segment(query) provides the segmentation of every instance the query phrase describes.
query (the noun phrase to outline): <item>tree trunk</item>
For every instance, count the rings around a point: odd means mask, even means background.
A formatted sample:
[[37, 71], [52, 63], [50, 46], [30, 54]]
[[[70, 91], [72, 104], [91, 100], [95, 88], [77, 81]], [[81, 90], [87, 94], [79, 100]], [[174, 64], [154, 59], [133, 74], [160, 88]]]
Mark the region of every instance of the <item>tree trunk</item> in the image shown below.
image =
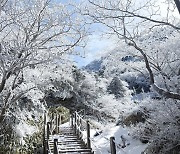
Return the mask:
[[2, 92], [5, 86], [6, 82], [6, 78], [4, 77], [3, 76], [0, 86], [0, 94]]
[[174, 0], [174, 1], [179, 12], [180, 15], [180, 0]]
[[2, 108], [0, 116], [0, 125], [4, 119], [5, 114], [6, 112], [6, 108]]

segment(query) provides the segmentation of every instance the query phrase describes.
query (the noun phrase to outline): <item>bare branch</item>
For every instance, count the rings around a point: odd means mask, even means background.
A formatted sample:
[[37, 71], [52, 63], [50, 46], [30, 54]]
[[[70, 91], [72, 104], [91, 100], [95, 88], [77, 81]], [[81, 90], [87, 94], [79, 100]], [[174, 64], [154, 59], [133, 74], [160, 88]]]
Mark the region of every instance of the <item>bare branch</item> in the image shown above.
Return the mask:
[[[175, 29], [180, 30], [180, 27], [178, 27], [168, 22], [157, 20], [150, 18], [149, 17], [134, 13], [135, 12], [131, 12], [127, 10], [124, 10], [120, 8], [111, 8], [103, 6], [100, 5], [90, 0], [88, 0], [91, 4], [101, 9], [108, 11], [113, 11], [125, 13], [125, 16], [113, 16], [113, 18], [127, 17], [132, 18], [136, 17], [139, 18], [147, 20], [145, 21], [150, 21], [154, 23], [157, 23], [163, 25], [169, 26]], [[106, 18], [105, 16], [104, 18]]]

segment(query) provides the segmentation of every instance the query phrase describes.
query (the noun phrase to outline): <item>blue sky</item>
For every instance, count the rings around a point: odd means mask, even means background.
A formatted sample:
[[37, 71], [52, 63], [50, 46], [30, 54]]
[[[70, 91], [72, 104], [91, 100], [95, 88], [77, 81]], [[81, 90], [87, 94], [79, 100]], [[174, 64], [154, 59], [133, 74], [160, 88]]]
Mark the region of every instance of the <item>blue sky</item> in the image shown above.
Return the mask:
[[[90, 36], [88, 40], [87, 45], [84, 50], [85, 52], [80, 51], [81, 55], [70, 55], [70, 58], [76, 63], [78, 67], [81, 67], [86, 65], [92, 61], [96, 59], [99, 59], [104, 53], [108, 51], [113, 47], [114, 47], [114, 43], [112, 39], [104, 38], [101, 37], [101, 32], [103, 29], [103, 27], [99, 25], [96, 24], [96, 25], [91, 26], [91, 30], [94, 31], [92, 35]], [[54, 1], [62, 3], [66, 3], [70, 0], [54, 0]], [[74, 0], [71, 2], [79, 2], [83, 0], [81, 0]]]
[[92, 61], [96, 59], [100, 59], [100, 57], [110, 50], [111, 50], [116, 46], [116, 42], [112, 39], [103, 37], [102, 39], [100, 31], [99, 33], [97, 33], [99, 32], [95, 33], [89, 37], [89, 40], [86, 47], [85, 48], [85, 53], [80, 56], [71, 56], [72, 60], [76, 62], [79, 67], [85, 66], [86, 65]]

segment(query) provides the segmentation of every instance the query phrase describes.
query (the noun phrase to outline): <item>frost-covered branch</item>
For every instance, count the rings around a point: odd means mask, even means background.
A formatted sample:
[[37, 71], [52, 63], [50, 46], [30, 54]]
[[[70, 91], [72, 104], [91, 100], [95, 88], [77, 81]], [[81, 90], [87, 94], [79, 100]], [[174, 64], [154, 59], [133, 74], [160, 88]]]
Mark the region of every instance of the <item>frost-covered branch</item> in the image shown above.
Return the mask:
[[[36, 79], [32, 79], [29, 81], [30, 71], [32, 71], [39, 65], [47, 64], [52, 63], [58, 59], [60, 64], [61, 59], [64, 54], [68, 54], [72, 52], [77, 48], [83, 47], [85, 43], [84, 39], [87, 35], [86, 28], [82, 21], [81, 17], [78, 17], [75, 8], [71, 7], [71, 10], [68, 4], [63, 4], [49, 0], [41, 0], [43, 1], [35, 0], [1, 0], [0, 3], [0, 98], [1, 96], [0, 106], [5, 106], [2, 108], [0, 108], [1, 117], [0, 124], [3, 120], [2, 116], [3, 117], [12, 104], [13, 107], [14, 102], [18, 102], [23, 96], [32, 91], [40, 84], [35, 81]], [[27, 74], [28, 68], [30, 70]]]
[[[119, 0], [113, 1], [97, 1], [89, 0], [89, 5], [81, 12], [86, 16], [91, 17], [89, 18], [92, 22], [102, 24], [109, 29], [110, 33], [106, 32], [110, 35], [115, 35], [120, 40], [124, 39], [127, 45], [134, 47], [141, 55], [143, 57], [148, 74], [149, 72], [150, 83], [155, 90], [161, 95], [167, 98], [180, 99], [180, 94], [171, 91], [169, 87], [165, 84], [166, 89], [159, 87], [156, 83], [155, 75], [155, 71], [162, 75], [163, 74], [162, 69], [165, 65], [170, 65], [174, 60], [179, 58], [174, 58], [173, 60], [167, 59], [171, 57], [164, 56], [164, 61], [160, 60], [160, 59], [157, 55], [156, 60], [160, 62], [155, 62], [153, 55], [150, 55], [152, 48], [147, 49], [146, 44], [142, 44], [137, 40], [148, 32], [154, 31], [152, 29], [156, 29], [157, 25], [160, 27], [168, 27], [175, 30], [179, 31], [180, 29], [179, 25], [175, 23], [171, 20], [169, 15], [171, 10], [169, 8], [167, 18], [162, 18], [159, 10], [160, 6], [156, 4], [156, 1], [146, 1], [142, 3], [138, 4], [137, 1], [132, 0], [127, 2]], [[166, 40], [161, 35], [159, 39]], [[173, 13], [171, 11], [171, 16]], [[165, 80], [166, 78], [161, 79]], [[153, 70], [152, 68], [156, 68]], [[151, 41], [147, 42], [148, 43]]]

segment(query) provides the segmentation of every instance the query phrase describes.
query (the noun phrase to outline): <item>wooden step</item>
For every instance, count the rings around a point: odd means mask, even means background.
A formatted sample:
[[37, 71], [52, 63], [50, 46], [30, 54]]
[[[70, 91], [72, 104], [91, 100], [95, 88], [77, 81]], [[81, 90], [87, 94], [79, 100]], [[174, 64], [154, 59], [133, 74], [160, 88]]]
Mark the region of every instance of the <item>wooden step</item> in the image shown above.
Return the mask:
[[[69, 142], [65, 141], [63, 142], [59, 142], [58, 145], [64, 145], [65, 143], [65, 145], [78, 144], [84, 145], [82, 141], [75, 141], [71, 142], [73, 141], [67, 141]], [[55, 144], [51, 142], [50, 144], [49, 142], [49, 145], [53, 145]]]
[[[68, 145], [77, 144], [75, 145], [79, 144], [84, 145], [82, 141], [72, 141], [74, 142], [70, 141], [66, 141], [62, 142], [59, 142], [58, 145], [65, 145], [63, 144]], [[49, 142], [49, 145], [54, 145], [54, 143], [53, 142]]]
[[[77, 142], [79, 141], [75, 142], [59, 142], [58, 145], [68, 145], [66, 146], [71, 145], [69, 146], [78, 145], [85, 145], [81, 143], [83, 142]], [[49, 142], [49, 145], [53, 145], [55, 144], [51, 142], [50, 144]]]
[[[58, 144], [58, 146], [62, 146], [71, 147], [75, 147], [79, 146], [83, 147], [85, 146], [81, 144], [83, 143], [70, 143], [72, 144], [60, 143], [62, 144]], [[54, 146], [54, 144], [49, 144], [49, 146]]]
[[59, 150], [60, 153], [67, 153], [67, 152], [69, 153], [72, 152], [70, 153], [75, 152], [91, 152], [91, 149], [72, 149], [70, 150]]
[[77, 150], [81, 149], [85, 149], [85, 147], [81, 147], [75, 146], [77, 147], [60, 147], [59, 150], [76, 150], [79, 149]]
[[50, 135], [49, 138], [48, 142], [50, 150], [51, 150], [51, 154], [53, 153], [54, 149], [54, 138], [58, 138], [57, 146], [58, 148], [58, 153], [76, 154], [93, 154], [92, 149], [88, 149], [82, 139], [79, 139], [77, 135], [75, 134], [74, 130], [70, 127], [59, 127], [59, 132], [58, 134]]
[[[61, 153], [70, 154], [95, 154], [92, 152], [88, 152], [90, 151], [86, 152], [88, 151], [84, 152], [80, 152], [74, 151], [75, 152], [69, 151], [71, 152], [61, 152]], [[52, 149], [50, 154], [54, 154], [53, 153]], [[60, 153], [59, 153], [59, 154], [60, 154]]]
[[[59, 147], [58, 151], [59, 149], [59, 151], [66, 150], [76, 150], [87, 149], [84, 147], [79, 147], [75, 146], [77, 147]], [[49, 148], [53, 150], [53, 147]]]
[[[65, 138], [61, 140], [60, 138], [58, 141], [58, 142], [65, 141], [72, 141], [76, 140], [81, 141], [81, 139], [80, 139], [76, 137], [77, 138]], [[54, 142], [54, 139], [50, 139], [47, 141], [51, 142]]]
[[73, 133], [59, 133], [59, 135], [76, 135]]
[[[62, 148], [58, 149], [59, 153], [75, 153], [73, 152], [82, 153], [92, 153], [91, 149], [83, 148], [63, 148], [61, 149]], [[50, 148], [51, 152], [52, 152], [55, 150], [52, 148]]]

